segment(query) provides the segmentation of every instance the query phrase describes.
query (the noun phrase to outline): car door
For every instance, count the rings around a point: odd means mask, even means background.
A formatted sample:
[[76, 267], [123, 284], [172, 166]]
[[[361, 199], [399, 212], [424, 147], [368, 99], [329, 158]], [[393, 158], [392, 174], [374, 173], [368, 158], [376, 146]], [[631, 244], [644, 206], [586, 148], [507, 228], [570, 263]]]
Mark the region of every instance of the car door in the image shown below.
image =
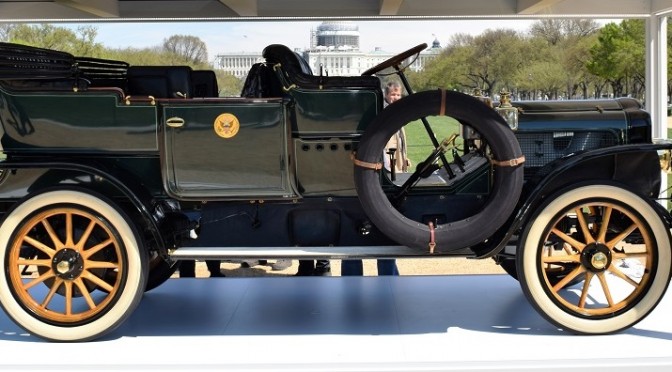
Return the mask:
[[245, 99], [205, 99], [201, 100], [168, 100], [160, 103], [164, 130], [162, 151], [165, 186], [169, 194], [181, 199], [228, 199], [286, 198], [294, 196], [288, 176], [287, 133], [284, 107], [280, 99], [249, 100]]

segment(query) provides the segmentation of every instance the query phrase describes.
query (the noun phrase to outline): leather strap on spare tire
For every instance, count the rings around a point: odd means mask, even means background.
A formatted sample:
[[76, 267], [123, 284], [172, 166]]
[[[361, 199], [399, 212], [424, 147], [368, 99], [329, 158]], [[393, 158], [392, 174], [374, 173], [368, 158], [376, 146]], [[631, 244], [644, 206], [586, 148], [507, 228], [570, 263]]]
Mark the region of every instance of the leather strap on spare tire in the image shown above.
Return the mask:
[[516, 137], [498, 113], [481, 101], [471, 96], [456, 92], [436, 90], [412, 94], [390, 105], [379, 114], [363, 134], [356, 153], [356, 162], [374, 164], [379, 163], [385, 145], [390, 137], [406, 124], [424, 117], [443, 115], [451, 117], [476, 129], [487, 142], [493, 154], [493, 178], [492, 191], [480, 212], [465, 219], [435, 226], [430, 230], [429, 226], [407, 218], [394, 207], [382, 189], [380, 181], [380, 171], [371, 167], [354, 166], [354, 179], [358, 196], [365, 212], [378, 229], [392, 239], [400, 244], [426, 252], [432, 235], [435, 253], [447, 252], [465, 248], [484, 241], [505, 223], [513, 211], [519, 199], [523, 184], [523, 168], [520, 164], [524, 158]]

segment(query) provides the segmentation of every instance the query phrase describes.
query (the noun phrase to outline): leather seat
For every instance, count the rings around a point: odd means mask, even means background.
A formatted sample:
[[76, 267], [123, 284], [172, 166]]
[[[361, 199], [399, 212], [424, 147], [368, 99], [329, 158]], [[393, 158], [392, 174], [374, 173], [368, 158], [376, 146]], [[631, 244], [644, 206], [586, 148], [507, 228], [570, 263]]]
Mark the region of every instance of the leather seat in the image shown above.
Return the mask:
[[317, 76], [313, 75], [310, 67], [303, 57], [294, 52], [284, 45], [278, 44], [273, 44], [268, 46], [263, 50], [262, 55], [270, 65], [280, 63], [281, 67], [286, 73], [287, 77], [291, 83], [303, 88], [316, 89], [343, 88], [376, 89], [380, 89], [380, 81], [377, 77], [371, 76]]
[[219, 93], [217, 80], [215, 72], [210, 70], [195, 70], [191, 73], [193, 93], [192, 91], [191, 97], [202, 97], [200, 98], [209, 97], [218, 97]]
[[152, 96], [156, 98], [188, 98], [192, 93], [192, 69], [187, 66], [130, 66], [127, 71], [128, 85], [128, 94], [132, 96]]

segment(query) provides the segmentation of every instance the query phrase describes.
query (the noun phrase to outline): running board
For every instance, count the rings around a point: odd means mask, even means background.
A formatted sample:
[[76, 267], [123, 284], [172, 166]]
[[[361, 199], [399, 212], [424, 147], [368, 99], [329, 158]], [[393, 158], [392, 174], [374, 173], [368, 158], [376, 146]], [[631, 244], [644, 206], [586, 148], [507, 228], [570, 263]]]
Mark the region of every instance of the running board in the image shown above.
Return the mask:
[[[176, 260], [211, 259], [219, 260], [234, 259], [282, 259], [286, 258], [299, 259], [339, 259], [362, 258], [394, 258], [403, 256], [410, 257], [417, 257], [430, 256], [428, 252], [423, 252], [404, 246], [320, 246], [318, 247], [181, 247], [168, 252], [169, 257]], [[474, 255], [472, 251], [468, 250], [461, 254]]]

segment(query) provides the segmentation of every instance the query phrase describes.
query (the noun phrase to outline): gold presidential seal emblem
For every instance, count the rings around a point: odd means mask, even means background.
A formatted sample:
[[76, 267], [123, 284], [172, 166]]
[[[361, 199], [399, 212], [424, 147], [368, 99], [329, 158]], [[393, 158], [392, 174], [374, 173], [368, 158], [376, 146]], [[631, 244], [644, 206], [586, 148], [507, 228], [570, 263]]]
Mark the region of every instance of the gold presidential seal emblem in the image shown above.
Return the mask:
[[223, 113], [216, 118], [214, 122], [214, 130], [217, 135], [223, 138], [231, 138], [235, 136], [238, 132], [240, 128], [240, 124], [238, 118], [232, 114], [228, 113]]

